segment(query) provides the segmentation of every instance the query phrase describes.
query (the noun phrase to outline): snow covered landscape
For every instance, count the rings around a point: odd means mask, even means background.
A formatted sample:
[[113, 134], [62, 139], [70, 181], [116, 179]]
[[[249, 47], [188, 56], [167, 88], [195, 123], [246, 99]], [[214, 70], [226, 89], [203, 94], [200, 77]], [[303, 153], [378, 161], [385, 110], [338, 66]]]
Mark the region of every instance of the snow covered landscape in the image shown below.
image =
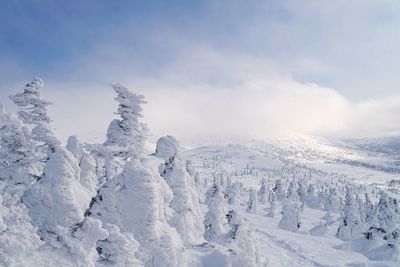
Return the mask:
[[0, 3], [0, 267], [400, 267], [400, 0], [202, 0], [67, 0], [7, 0]]
[[254, 266], [398, 266], [400, 262], [400, 207], [398, 201], [400, 190], [400, 151], [395, 148], [396, 139], [372, 139], [331, 141], [313, 136], [295, 135], [261, 141], [252, 139], [238, 143], [218, 144], [200, 147], [186, 148], [173, 136], [160, 137], [155, 145], [148, 141], [149, 132], [142, 114], [142, 107], [146, 100], [120, 84], [113, 84], [119, 118], [110, 122], [104, 144], [81, 143], [76, 136], [71, 136], [65, 146], [54, 134], [47, 110], [51, 103], [41, 97], [43, 80], [36, 78], [10, 97], [18, 108], [18, 114], [11, 114], [2, 108], [0, 112], [1, 161], [0, 178], [1, 199], [0, 214], [0, 266]]

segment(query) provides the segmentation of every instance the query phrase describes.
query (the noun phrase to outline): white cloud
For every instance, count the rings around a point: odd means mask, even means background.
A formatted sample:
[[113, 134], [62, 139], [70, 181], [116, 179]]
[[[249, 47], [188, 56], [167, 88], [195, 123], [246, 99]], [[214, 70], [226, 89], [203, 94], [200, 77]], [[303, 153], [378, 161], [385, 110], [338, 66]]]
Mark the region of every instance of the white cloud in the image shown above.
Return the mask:
[[[199, 47], [190, 53], [185, 54], [158, 75], [158, 79], [152, 78], [145, 79], [129, 78], [129, 72], [117, 74], [124, 78], [124, 83], [133, 90], [146, 96], [148, 103], [144, 108], [145, 121], [156, 138], [167, 133], [182, 138], [235, 137], [248, 136], [258, 138], [264, 138], [292, 132], [343, 137], [360, 137], [386, 135], [397, 133], [400, 125], [397, 115], [400, 110], [400, 99], [386, 99], [356, 103], [350, 101], [333, 89], [317, 85], [297, 82], [283, 72], [256, 58], [235, 56], [230, 54], [219, 53], [212, 49]], [[51, 110], [58, 133], [64, 137], [71, 134], [77, 134], [87, 141], [101, 141], [105, 135], [106, 128], [116, 109], [112, 89], [105, 84], [97, 85], [67, 84], [49, 83], [44, 92], [55, 104]]]

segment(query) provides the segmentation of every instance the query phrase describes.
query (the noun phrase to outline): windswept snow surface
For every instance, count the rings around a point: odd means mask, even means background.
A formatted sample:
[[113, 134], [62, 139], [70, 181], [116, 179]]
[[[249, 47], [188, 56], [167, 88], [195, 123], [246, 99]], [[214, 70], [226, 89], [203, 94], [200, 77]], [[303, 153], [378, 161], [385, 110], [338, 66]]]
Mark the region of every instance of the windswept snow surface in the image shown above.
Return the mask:
[[61, 145], [52, 130], [47, 111], [48, 102], [41, 98], [42, 79], [37, 78], [25, 86], [22, 92], [11, 97], [19, 109], [18, 116], [8, 113], [0, 106], [0, 266], [13, 267], [27, 266], [116, 267], [134, 266], [161, 267], [345, 266], [400, 266], [400, 159], [398, 139], [349, 140], [332, 142], [325, 139], [300, 135], [294, 135], [274, 140], [232, 142], [186, 150], [174, 136], [166, 136], [158, 139], [157, 146], [148, 151], [148, 129], [142, 118], [142, 105], [146, 103], [144, 97], [119, 84], [112, 85], [115, 91], [119, 118], [109, 123], [105, 144], [82, 144], [76, 136], [70, 137], [66, 146]]
[[[242, 183], [245, 191], [251, 188], [259, 189], [262, 178], [290, 180], [294, 177], [302, 177], [311, 184], [319, 180], [328, 181], [333, 183], [343, 181], [364, 185], [371, 191], [382, 189], [388, 190], [392, 196], [398, 197], [399, 188], [397, 183], [400, 170], [399, 157], [391, 151], [387, 152], [366, 150], [353, 141], [343, 142], [332, 142], [319, 138], [297, 135], [275, 140], [270, 140], [265, 142], [251, 141], [242, 144], [216, 145], [203, 147], [187, 150], [184, 155], [192, 161], [202, 183], [210, 182], [210, 177], [229, 177], [234, 182]], [[252, 224], [254, 241], [260, 255], [265, 257], [267, 266], [399, 266], [400, 262], [388, 261], [372, 261], [367, 255], [357, 252], [353, 249], [342, 249], [348, 247], [347, 243], [337, 238], [336, 233], [339, 226], [340, 213], [333, 213], [333, 223], [326, 227], [324, 218], [326, 211], [305, 207], [302, 213], [302, 227], [296, 232], [283, 230], [278, 227], [281, 216], [282, 203], [277, 204], [276, 215], [273, 219], [268, 216], [269, 205], [262, 205], [255, 214], [245, 213], [247, 198], [241, 197], [236, 209], [247, 215], [246, 219]], [[209, 266], [198, 263], [192, 266]], [[219, 260], [219, 255], [214, 256]]]

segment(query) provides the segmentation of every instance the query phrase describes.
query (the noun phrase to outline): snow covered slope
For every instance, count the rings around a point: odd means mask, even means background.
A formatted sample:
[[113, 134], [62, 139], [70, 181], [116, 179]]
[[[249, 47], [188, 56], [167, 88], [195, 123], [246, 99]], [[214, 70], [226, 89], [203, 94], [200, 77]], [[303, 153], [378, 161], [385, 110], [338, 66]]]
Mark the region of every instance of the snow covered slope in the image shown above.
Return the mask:
[[[238, 144], [219, 146], [210, 146], [187, 150], [184, 155], [190, 159], [198, 173], [200, 183], [207, 184], [216, 177], [229, 179], [231, 183], [238, 182], [242, 184], [245, 192], [252, 188], [259, 189], [263, 179], [267, 179], [270, 190], [274, 187], [277, 179], [287, 180], [299, 179], [305, 184], [311, 184], [318, 185], [326, 182], [338, 186], [349, 183], [353, 183], [357, 186], [366, 187], [368, 192], [384, 189], [397, 198], [400, 167], [397, 155], [390, 150], [368, 150], [354, 141], [329, 142], [325, 139], [306, 136], [296, 135], [275, 140], [263, 141], [251, 141]], [[271, 218], [270, 214], [271, 204], [259, 204], [256, 214], [246, 214], [246, 208], [248, 201], [246, 193], [242, 193], [240, 199], [235, 208], [245, 214], [248, 221], [252, 224], [254, 240], [260, 255], [265, 256], [268, 260], [269, 266], [399, 266], [395, 261], [375, 261], [374, 252], [366, 252], [365, 244], [358, 244], [352, 249], [348, 242], [340, 240], [335, 236], [340, 225], [340, 212], [332, 212], [328, 223], [326, 216], [327, 211], [323, 206], [311, 208], [306, 204], [301, 213], [301, 227], [295, 232], [283, 230], [278, 227], [281, 216], [279, 212], [282, 208], [282, 203], [277, 203], [275, 216]], [[322, 196], [319, 201], [324, 201]]]
[[161, 267], [187, 267], [320, 266], [400, 266], [400, 254], [399, 155], [394, 140], [352, 140], [331, 142], [325, 139], [298, 135], [273, 140], [236, 142], [230, 145], [217, 145], [185, 150], [172, 135], [159, 138], [155, 148], [148, 152], [148, 128], [142, 121], [142, 105], [146, 103], [143, 96], [135, 94], [121, 84], [113, 84], [120, 118], [110, 121], [104, 144], [82, 144], [76, 136], [71, 136], [66, 146], [62, 145], [52, 131], [47, 109], [50, 103], [41, 98], [42, 80], [37, 78], [23, 88], [23, 92], [15, 94], [12, 99], [19, 108], [18, 115], [10, 114], [0, 107], [0, 266], [12, 267], [27, 266], [115, 267], [132, 266]]

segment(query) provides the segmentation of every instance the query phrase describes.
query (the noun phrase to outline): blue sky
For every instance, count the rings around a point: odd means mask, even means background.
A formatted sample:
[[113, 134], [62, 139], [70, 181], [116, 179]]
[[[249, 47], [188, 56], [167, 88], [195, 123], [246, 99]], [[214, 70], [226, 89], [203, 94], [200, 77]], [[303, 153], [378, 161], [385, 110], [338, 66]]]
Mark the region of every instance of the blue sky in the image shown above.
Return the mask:
[[[211, 90], [243, 88], [244, 84], [261, 79], [288, 80], [301, 84], [313, 84], [333, 90], [347, 101], [359, 106], [371, 105], [375, 101], [382, 103], [388, 98], [396, 98], [399, 94], [400, 74], [400, 2], [396, 0], [310, 1], [291, 0], [285, 1], [274, 0], [166, 1], [93, 1], [12, 0], [3, 2], [0, 12], [0, 74], [1, 97], [5, 99], [17, 86], [36, 76], [44, 78], [52, 87], [55, 93], [48, 96], [55, 102], [61, 102], [58, 96], [72, 92], [86, 94], [93, 92], [102, 96], [103, 86], [110, 82], [120, 81], [133, 86], [140, 85], [150, 96], [167, 89], [158, 89], [162, 83], [170, 91], [198, 90], [203, 87]], [[55, 110], [56, 116], [65, 111]], [[393, 109], [397, 111], [397, 106], [393, 103]]]

